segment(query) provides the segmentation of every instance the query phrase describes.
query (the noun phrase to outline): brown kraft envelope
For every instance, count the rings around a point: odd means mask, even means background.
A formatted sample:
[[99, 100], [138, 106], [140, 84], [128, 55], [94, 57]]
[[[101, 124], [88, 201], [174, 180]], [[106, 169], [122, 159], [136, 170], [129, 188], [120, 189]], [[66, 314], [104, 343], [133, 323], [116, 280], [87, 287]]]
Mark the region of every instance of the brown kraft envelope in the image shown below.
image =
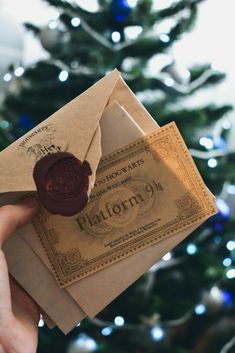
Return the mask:
[[[67, 149], [83, 160], [85, 156], [91, 164], [96, 169], [101, 153], [100, 146], [100, 132], [97, 125], [108, 99], [109, 103], [116, 100], [128, 111], [139, 127], [145, 134], [155, 131], [158, 127], [157, 125], [138, 101], [120, 77], [118, 72], [114, 71], [113, 73], [97, 83], [97, 84], [53, 115], [37, 127], [37, 133], [44, 129], [49, 131], [47, 144], [49, 148], [56, 149], [57, 144], [53, 141], [54, 143], [50, 145], [50, 131], [56, 136], [59, 145], [60, 139], [64, 142], [63, 150]], [[86, 277], [73, 284], [65, 288], [81, 306], [86, 313], [91, 316], [98, 312], [134, 281], [155, 262], [159, 259], [168, 251], [188, 235], [196, 227], [195, 225], [186, 230], [179, 232], [172, 237], [166, 239], [118, 262]], [[16, 191], [35, 191], [35, 186], [33, 184], [32, 175], [29, 175], [29, 170], [32, 170], [33, 164], [32, 160], [25, 165], [22, 160], [23, 153], [19, 157], [16, 143], [7, 148], [0, 157], [0, 165], [4, 166], [8, 165], [10, 169], [4, 168], [6, 172], [1, 175], [1, 192]], [[71, 142], [67, 135], [70, 128], [67, 128], [64, 132], [56, 127], [59, 123], [62, 130], [63, 127], [62, 120], [63, 113], [66, 115], [66, 123], [73, 131], [76, 124], [75, 112], [81, 112], [80, 116], [86, 116], [86, 126], [81, 126], [81, 120], [79, 128], [82, 130], [83, 141], [85, 134], [91, 143], [83, 142], [87, 150], [76, 145], [76, 140], [71, 131]], [[48, 261], [39, 243], [34, 249], [43, 261], [50, 268]], [[41, 151], [37, 151], [35, 146], [29, 152], [34, 158], [34, 163], [40, 156]], [[38, 242], [38, 238], [29, 235], [25, 232], [28, 241], [33, 249], [31, 238]], [[17, 174], [23, 175], [22, 182], [15, 178], [16, 169], [15, 164], [18, 164]], [[25, 148], [24, 137], [20, 139], [22, 150]], [[88, 114], [94, 114], [95, 125], [92, 117]], [[113, 278], [119, 278], [119, 281], [114, 281]], [[91, 103], [93, 100], [95, 108]], [[47, 121], [48, 125], [43, 125]], [[29, 132], [26, 136], [30, 136]], [[94, 292], [96, 295], [94, 299]]]

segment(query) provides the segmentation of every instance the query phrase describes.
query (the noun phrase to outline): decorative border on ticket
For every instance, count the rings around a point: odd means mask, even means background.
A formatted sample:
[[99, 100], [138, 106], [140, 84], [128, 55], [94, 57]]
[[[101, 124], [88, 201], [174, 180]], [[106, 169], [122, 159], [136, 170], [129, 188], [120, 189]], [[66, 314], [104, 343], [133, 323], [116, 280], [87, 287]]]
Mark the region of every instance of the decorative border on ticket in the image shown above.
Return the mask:
[[[171, 141], [171, 145], [179, 160], [195, 193], [203, 206], [198, 208], [197, 212], [179, 222], [179, 220], [174, 220], [164, 225], [135, 238], [88, 261], [81, 259], [79, 266], [69, 270], [66, 274], [58, 258], [62, 253], [58, 254], [55, 245], [51, 241], [43, 219], [38, 219], [33, 222], [36, 231], [49, 260], [54, 274], [59, 286], [64, 287], [78, 280], [91, 274], [143, 249], [156, 243], [180, 231], [205, 220], [217, 212], [214, 200], [212, 195], [206, 187], [186, 146], [174, 122], [172, 122], [144, 137], [139, 139], [132, 143], [102, 158], [96, 174], [98, 175], [108, 169], [123, 161], [127, 160], [142, 151], [147, 149], [151, 149], [151, 146], [155, 141], [158, 142], [160, 137], [169, 137]], [[79, 254], [74, 253], [69, 256], [79, 256]], [[199, 196], [199, 190], [202, 197]]]

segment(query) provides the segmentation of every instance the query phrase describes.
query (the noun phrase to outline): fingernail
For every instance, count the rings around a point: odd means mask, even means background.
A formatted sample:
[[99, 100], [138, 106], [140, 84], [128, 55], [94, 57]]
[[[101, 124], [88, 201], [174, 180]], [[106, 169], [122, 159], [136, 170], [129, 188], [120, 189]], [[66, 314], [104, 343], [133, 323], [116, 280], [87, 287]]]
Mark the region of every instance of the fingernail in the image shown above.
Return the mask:
[[37, 199], [31, 196], [29, 197], [28, 197], [22, 200], [21, 202], [31, 208], [38, 206], [38, 202]]

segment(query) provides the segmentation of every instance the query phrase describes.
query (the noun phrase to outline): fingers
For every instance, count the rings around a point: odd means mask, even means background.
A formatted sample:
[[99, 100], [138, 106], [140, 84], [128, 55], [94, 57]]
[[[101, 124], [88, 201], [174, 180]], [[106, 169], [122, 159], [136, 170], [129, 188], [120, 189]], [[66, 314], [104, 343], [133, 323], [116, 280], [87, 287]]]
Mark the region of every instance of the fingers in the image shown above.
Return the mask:
[[38, 306], [36, 304], [30, 296], [25, 291], [16, 281], [11, 275], [10, 277], [10, 283], [12, 302], [12, 310], [15, 316], [16, 317], [20, 320], [24, 322], [34, 326], [37, 325], [40, 318], [40, 314]]
[[0, 248], [0, 327], [3, 318], [8, 315], [11, 310], [11, 300], [9, 282], [9, 278], [7, 264], [5, 256], [2, 250]]
[[28, 223], [36, 214], [39, 209], [39, 205], [36, 199], [32, 197], [30, 197], [19, 203], [15, 205], [6, 205], [0, 208], [0, 247], [16, 229]]

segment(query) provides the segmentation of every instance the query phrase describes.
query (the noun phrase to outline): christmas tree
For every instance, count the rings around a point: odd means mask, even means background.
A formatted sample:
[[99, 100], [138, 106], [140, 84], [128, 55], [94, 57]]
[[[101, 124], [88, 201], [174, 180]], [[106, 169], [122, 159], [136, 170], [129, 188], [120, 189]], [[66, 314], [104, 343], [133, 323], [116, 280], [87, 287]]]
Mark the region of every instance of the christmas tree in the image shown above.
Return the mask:
[[39, 28], [32, 24], [26, 24], [27, 29], [33, 32], [50, 55], [48, 59], [42, 60], [29, 67], [11, 66], [3, 78], [9, 82], [8, 92], [0, 108], [0, 148], [4, 148], [116, 67], [120, 70], [127, 83], [137, 95], [160, 126], [174, 120], [181, 132], [208, 187], [217, 197], [218, 215], [214, 216], [160, 261], [94, 319], [87, 319], [75, 328], [69, 335], [65, 336], [57, 329], [50, 330], [40, 321], [38, 353], [46, 353], [51, 351], [73, 353], [105, 352], [120, 353], [130, 352], [189, 353], [220, 353], [235, 352], [235, 293], [235, 262], [234, 222], [228, 200], [235, 192], [235, 169], [232, 165], [235, 155], [228, 151], [226, 139], [230, 124], [226, 114], [231, 110], [231, 106], [219, 106], [212, 105], [189, 109], [179, 103], [182, 99], [209, 85], [217, 84], [224, 79], [224, 74], [217, 72], [209, 63], [179, 70], [177, 60], [170, 55], [172, 44], [193, 27], [201, 0], [177, 0], [160, 10], [155, 9], [153, 0], [100, 0], [98, 10], [92, 13], [74, 2], [62, 0], [47, 0], [48, 4], [57, 8], [59, 12], [58, 18], [50, 21], [46, 27]]

